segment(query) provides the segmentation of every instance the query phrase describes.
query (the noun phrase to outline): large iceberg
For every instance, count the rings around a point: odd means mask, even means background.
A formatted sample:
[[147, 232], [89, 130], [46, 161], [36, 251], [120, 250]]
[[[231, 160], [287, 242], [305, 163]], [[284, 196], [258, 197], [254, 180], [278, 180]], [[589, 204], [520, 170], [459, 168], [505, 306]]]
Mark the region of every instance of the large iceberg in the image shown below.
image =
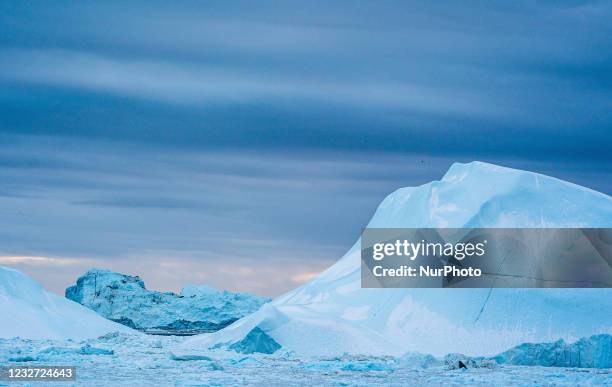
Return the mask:
[[[438, 356], [455, 352], [471, 355], [491, 356], [525, 342], [572, 341], [595, 334], [612, 332], [612, 289], [365, 289], [360, 287], [360, 254], [358, 241], [339, 261], [310, 282], [278, 298], [255, 313], [213, 334], [192, 337], [174, 349], [177, 354], [201, 353], [221, 347], [231, 349], [237, 342], [258, 352], [257, 345], [247, 346], [243, 342], [255, 332], [262, 332], [280, 348], [303, 356], [318, 356], [343, 354], [397, 355], [409, 352], [429, 353]], [[381, 228], [464, 227], [612, 227], [612, 198], [592, 190], [547, 176], [478, 162], [454, 164], [441, 180], [419, 186], [400, 189], [390, 195], [381, 203], [368, 226]]]
[[19, 271], [6, 267], [0, 267], [0, 338], [6, 338], [19, 337], [23, 339], [74, 339], [79, 340], [98, 337], [104, 334], [112, 332], [134, 332], [131, 328], [109, 321], [101, 317], [92, 311], [74, 302], [52, 293], [47, 292], [36, 282]]
[[101, 269], [91, 269], [79, 278], [76, 284], [66, 289], [66, 297], [95, 311], [102, 316], [130, 327], [150, 333], [187, 335], [197, 333], [216, 331], [257, 310], [270, 299], [249, 294], [220, 291], [204, 285], [197, 286], [191, 285], [185, 287], [180, 294], [147, 290], [143, 281], [137, 276], [132, 276]]

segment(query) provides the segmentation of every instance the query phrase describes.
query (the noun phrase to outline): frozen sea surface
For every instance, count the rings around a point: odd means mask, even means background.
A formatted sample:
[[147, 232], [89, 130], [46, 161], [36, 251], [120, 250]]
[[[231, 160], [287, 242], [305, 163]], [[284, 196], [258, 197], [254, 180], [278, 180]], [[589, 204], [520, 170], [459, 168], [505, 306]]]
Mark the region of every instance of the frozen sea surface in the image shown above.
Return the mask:
[[[612, 369], [595, 369], [529, 366], [507, 366], [486, 362], [467, 369], [456, 369], [443, 361], [435, 361], [431, 356], [413, 355], [401, 357], [348, 356], [312, 358], [305, 360], [280, 351], [272, 355], [243, 355], [222, 350], [207, 356], [181, 358], [172, 355], [170, 350], [185, 338], [166, 336], [150, 336], [139, 334], [111, 333], [97, 339], [81, 341], [63, 340], [38, 340], [0, 339], [0, 365], [75, 365], [77, 369], [77, 385], [90, 386], [173, 386], [298, 385], [326, 385], [335, 386], [356, 385], [469, 385], [484, 386], [497, 385], [573, 386], [577, 385], [612, 386]], [[26, 385], [37, 386], [48, 385], [53, 386], [72, 385], [72, 383], [14, 383], [0, 382], [4, 386]]]

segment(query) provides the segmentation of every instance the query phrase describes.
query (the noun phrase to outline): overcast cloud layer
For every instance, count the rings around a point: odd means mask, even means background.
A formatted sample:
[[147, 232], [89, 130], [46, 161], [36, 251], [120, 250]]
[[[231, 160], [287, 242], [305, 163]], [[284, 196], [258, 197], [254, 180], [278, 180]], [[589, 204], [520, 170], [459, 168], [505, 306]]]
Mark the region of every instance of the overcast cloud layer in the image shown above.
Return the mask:
[[88, 267], [99, 266], [141, 275], [154, 288], [175, 289], [188, 282], [275, 295], [294, 287], [332, 263], [351, 246], [383, 197], [397, 188], [439, 179], [453, 161], [484, 160], [549, 174], [611, 194], [612, 180], [612, 6], [606, 2], [525, 2], [501, 3], [413, 2], [232, 2], [80, 2], [3, 2], [0, 9], [0, 263], [21, 268], [58, 293]]

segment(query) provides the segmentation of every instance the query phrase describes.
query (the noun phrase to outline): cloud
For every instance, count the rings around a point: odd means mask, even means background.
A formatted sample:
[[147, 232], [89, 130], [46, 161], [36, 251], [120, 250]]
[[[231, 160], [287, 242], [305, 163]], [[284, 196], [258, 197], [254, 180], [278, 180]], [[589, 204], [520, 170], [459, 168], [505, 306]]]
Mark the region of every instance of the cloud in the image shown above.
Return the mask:
[[[0, 149], [0, 179], [13, 195], [0, 196], [0, 243], [4, 262], [25, 270], [58, 292], [90, 267], [103, 267], [132, 274], [145, 274], [153, 288], [177, 290], [183, 283], [198, 281], [233, 290], [247, 290], [265, 294], [280, 294], [324, 269], [341, 256], [354, 242], [383, 198], [400, 187], [417, 185], [440, 178], [456, 158], [415, 155], [344, 153], [306, 150], [291, 153], [210, 151], [141, 147], [113, 142], [26, 136], [12, 139], [9, 146]], [[538, 162], [497, 157], [483, 160], [557, 176], [607, 193], [612, 192], [608, 173], [599, 163], [566, 161]], [[164, 286], [164, 278], [172, 272], [173, 277]]]
[[390, 82], [373, 79], [323, 80], [296, 77], [285, 74], [268, 74], [231, 71], [221, 66], [213, 67], [208, 65], [112, 58], [81, 52], [56, 50], [13, 50], [0, 51], [1, 76], [4, 80], [29, 82], [55, 86], [72, 87], [174, 103], [205, 107], [225, 103], [244, 103], [263, 100], [279, 100], [296, 99], [305, 101], [312, 100], [364, 108], [410, 109], [416, 111], [487, 116], [507, 115], [499, 103], [483, 98], [469, 91], [403, 82]]
[[295, 284], [300, 285], [313, 279], [319, 274], [319, 272], [315, 272], [309, 271], [311, 272], [306, 272], [297, 274], [292, 276], [291, 279]]
[[60, 258], [56, 258], [40, 256], [0, 256], [0, 264], [7, 265], [25, 265], [48, 266], [61, 266], [72, 265], [77, 261], [74, 259]]
[[502, 155], [511, 158], [544, 159], [609, 160], [612, 82], [612, 49], [608, 43], [612, 7], [602, 2], [535, 3], [525, 2], [487, 6], [452, 4], [387, 3], [286, 5], [241, 3], [240, 11], [221, 5], [194, 3], [179, 8], [160, 3], [144, 4], [123, 4], [111, 2], [101, 4], [10, 6], [0, 16], [0, 133], [67, 136], [200, 149], [295, 150], [308, 149], [348, 151], [411, 153], [477, 158]]
[[0, 244], [4, 257], [44, 257], [13, 262], [59, 292], [92, 264], [144, 275], [154, 287], [164, 287], [164, 276], [173, 276], [168, 286], [177, 287], [188, 279], [276, 295], [321, 270], [347, 250], [384, 196], [402, 186], [418, 185], [439, 178], [453, 161], [482, 160], [549, 174], [610, 193], [612, 66], [611, 5], [598, 1], [488, 4], [369, 2], [310, 3], [242, 2], [238, 5], [186, 2], [181, 7], [154, 1], [129, 3], [108, 1], [101, 3], [0, 3]]
[[[282, 260], [274, 260], [263, 262], [234, 257], [228, 255], [219, 260], [207, 260], [175, 251], [171, 256], [159, 256], [144, 254], [123, 258], [123, 262], [101, 259], [85, 259], [31, 256], [0, 256], [0, 264], [15, 268], [33, 277], [47, 289], [63, 296], [66, 288], [76, 283], [77, 278], [92, 268], [108, 269], [130, 275], [138, 275], [144, 280], [147, 288], [151, 290], [179, 292], [186, 284], [204, 284], [221, 289], [272, 296], [280, 295], [313, 278], [316, 274], [332, 264], [334, 260], [314, 261], [305, 260], [297, 264]], [[296, 271], [300, 274], [293, 275]]]

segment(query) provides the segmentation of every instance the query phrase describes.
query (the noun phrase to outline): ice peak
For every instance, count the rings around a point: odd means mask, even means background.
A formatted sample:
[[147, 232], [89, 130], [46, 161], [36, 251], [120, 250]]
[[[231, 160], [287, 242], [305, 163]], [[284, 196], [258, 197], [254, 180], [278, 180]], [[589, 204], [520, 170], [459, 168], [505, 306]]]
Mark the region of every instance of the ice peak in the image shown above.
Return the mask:
[[504, 167], [489, 163], [480, 161], [474, 161], [467, 163], [462, 163], [456, 162], [451, 165], [441, 180], [444, 181], [455, 181], [460, 180], [470, 174], [477, 173], [500, 173], [509, 174], [528, 173], [532, 173], [506, 167]]

